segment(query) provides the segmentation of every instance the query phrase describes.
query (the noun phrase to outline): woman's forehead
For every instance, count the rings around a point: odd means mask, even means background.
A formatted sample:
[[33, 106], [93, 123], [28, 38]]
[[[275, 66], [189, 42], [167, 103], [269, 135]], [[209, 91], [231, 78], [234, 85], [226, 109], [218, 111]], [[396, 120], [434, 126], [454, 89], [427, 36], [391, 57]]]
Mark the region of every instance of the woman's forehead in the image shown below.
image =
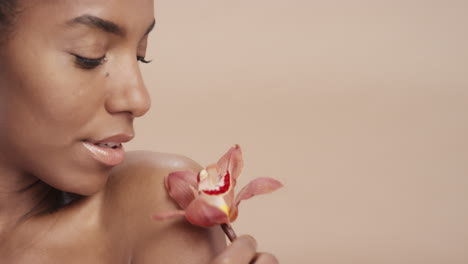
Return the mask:
[[22, 0], [20, 10], [21, 20], [26, 19], [26, 20], [41, 21], [43, 25], [51, 24], [49, 25], [67, 24], [71, 21], [75, 20], [80, 17], [87, 16], [97, 17], [117, 24], [124, 29], [133, 30], [137, 28], [151, 24], [154, 19], [153, 0]]

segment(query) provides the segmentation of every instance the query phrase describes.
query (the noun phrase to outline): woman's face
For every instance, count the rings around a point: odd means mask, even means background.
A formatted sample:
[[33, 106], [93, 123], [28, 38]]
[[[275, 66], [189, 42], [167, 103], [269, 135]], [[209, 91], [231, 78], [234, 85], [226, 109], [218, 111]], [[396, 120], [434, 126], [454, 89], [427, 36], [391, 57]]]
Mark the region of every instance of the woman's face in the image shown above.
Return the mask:
[[151, 105], [139, 68], [138, 60], [145, 57], [147, 36], [154, 23], [153, 0], [19, 0], [22, 10], [17, 17], [14, 34], [0, 49], [0, 174], [11, 174], [16, 179], [29, 179], [36, 177], [54, 187], [62, 190], [86, 195], [94, 193], [101, 189], [106, 182], [110, 169], [122, 161], [123, 153], [120, 143], [130, 140], [133, 136], [133, 119], [146, 113]]

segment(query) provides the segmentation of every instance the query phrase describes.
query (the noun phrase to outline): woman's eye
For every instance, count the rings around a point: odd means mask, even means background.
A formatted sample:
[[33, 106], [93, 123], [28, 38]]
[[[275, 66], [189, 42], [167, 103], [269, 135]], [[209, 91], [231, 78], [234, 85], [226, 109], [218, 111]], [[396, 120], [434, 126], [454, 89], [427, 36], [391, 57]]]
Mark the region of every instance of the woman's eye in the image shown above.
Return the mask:
[[95, 68], [100, 65], [104, 63], [106, 59], [106, 57], [105, 55], [99, 58], [88, 58], [76, 55], [75, 54], [76, 60], [76, 64], [80, 67], [84, 69], [91, 69]]
[[150, 60], [146, 60], [145, 57], [141, 56], [137, 56], [137, 60], [143, 63], [149, 63], [152, 61]]

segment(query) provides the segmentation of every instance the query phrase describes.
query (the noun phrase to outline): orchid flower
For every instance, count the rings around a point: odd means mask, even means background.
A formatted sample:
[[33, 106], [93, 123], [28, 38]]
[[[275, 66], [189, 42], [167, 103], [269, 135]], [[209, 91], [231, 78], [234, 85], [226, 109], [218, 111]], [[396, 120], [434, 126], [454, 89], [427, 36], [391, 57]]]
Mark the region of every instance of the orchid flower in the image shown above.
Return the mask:
[[240, 146], [236, 145], [231, 148], [221, 157], [217, 163], [209, 166], [197, 173], [192, 171], [179, 171], [173, 172], [166, 176], [165, 181], [165, 185], [169, 194], [178, 204], [183, 210], [155, 214], [151, 217], [156, 220], [168, 219], [183, 216], [191, 223], [199, 226], [208, 227], [219, 224], [223, 225], [228, 225], [236, 219], [238, 215], [238, 208], [241, 201], [246, 200], [256, 195], [269, 193], [283, 186], [279, 181], [271, 178], [257, 178], [251, 181], [235, 196], [234, 190], [243, 166], [242, 154]]

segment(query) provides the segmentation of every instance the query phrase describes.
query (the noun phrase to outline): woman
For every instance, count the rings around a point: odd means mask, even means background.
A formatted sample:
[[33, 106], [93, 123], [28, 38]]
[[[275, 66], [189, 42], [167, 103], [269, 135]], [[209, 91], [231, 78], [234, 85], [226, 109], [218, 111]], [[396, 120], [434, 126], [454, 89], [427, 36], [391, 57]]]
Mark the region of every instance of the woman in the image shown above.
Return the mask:
[[187, 169], [200, 170], [199, 166], [189, 159], [173, 155], [139, 152], [124, 154], [122, 144], [134, 138], [133, 119], [144, 115], [150, 107], [150, 101], [138, 66], [139, 62], [147, 63], [145, 56], [148, 35], [154, 25], [153, 0], [1, 0], [0, 5], [0, 252], [1, 263], [238, 263], [278, 263], [272, 255], [256, 253], [256, 242], [251, 236], [241, 236], [227, 248], [220, 228], [204, 229], [192, 226], [183, 220], [155, 222], [149, 218], [153, 212], [173, 210], [177, 206], [169, 199], [163, 186], [163, 177], [171, 171]]

